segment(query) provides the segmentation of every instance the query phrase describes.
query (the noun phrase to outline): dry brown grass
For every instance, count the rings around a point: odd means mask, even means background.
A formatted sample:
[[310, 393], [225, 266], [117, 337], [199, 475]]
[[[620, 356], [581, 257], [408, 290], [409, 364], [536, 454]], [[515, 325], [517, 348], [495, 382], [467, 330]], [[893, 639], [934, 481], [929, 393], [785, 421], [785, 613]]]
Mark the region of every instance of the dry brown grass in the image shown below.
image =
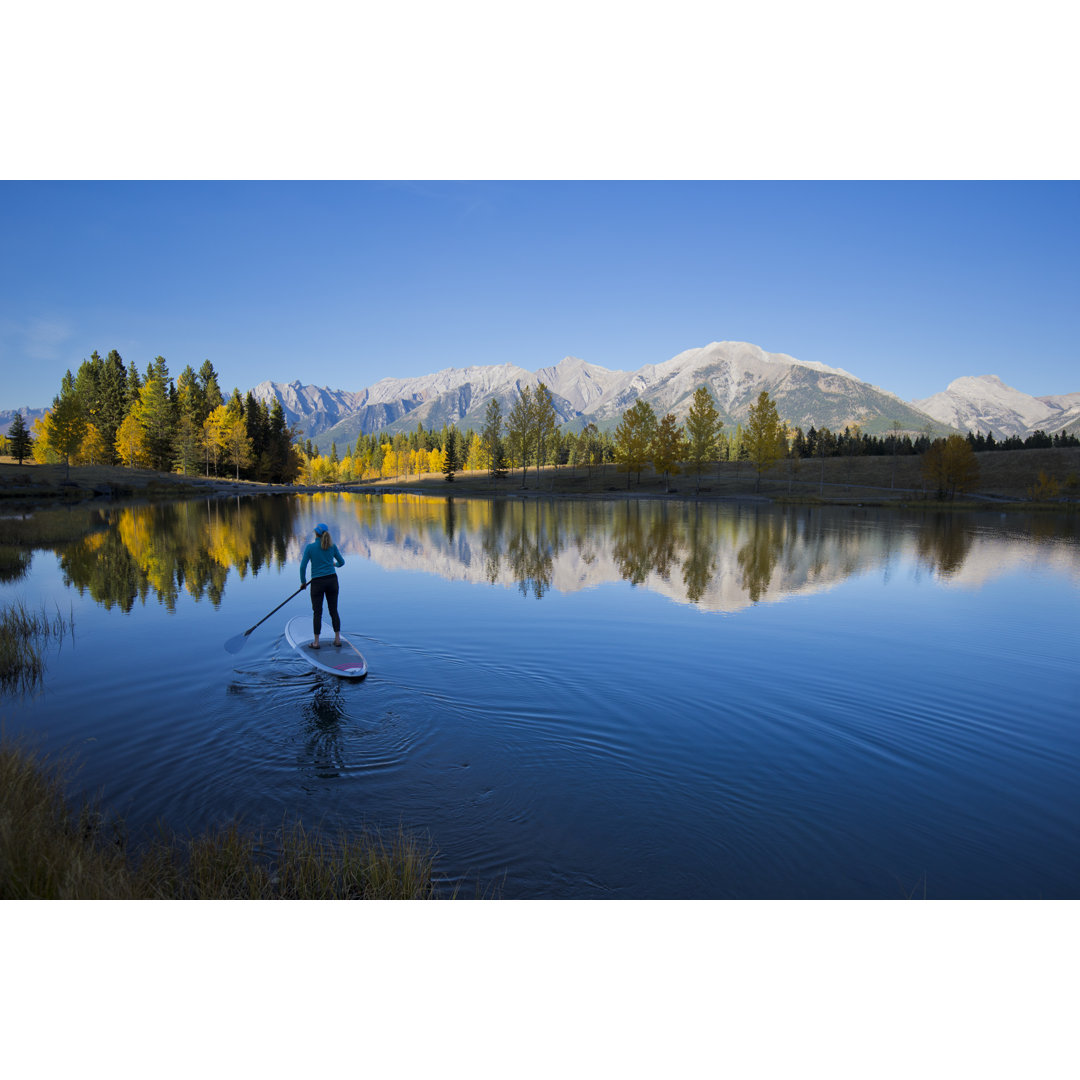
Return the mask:
[[[719, 463], [703, 473], [698, 494], [696, 477], [687, 471], [667, 479], [648, 470], [629, 479], [612, 464], [593, 469], [547, 466], [539, 473], [531, 466], [523, 488], [520, 468], [499, 481], [482, 472], [458, 472], [452, 482], [434, 473], [369, 482], [312, 487], [301, 485], [264, 485], [253, 482], [191, 476], [106, 466], [74, 466], [66, 483], [64, 466], [25, 464], [21, 467], [0, 458], [0, 496], [46, 499], [59, 497], [84, 498], [107, 486], [116, 495], [154, 495], [165, 498], [216, 491], [275, 492], [322, 490], [376, 491], [398, 490], [460, 496], [514, 496], [544, 494], [565, 496], [718, 498], [753, 497], [809, 499], [826, 502], [905, 502], [934, 495], [924, 487], [921, 456], [897, 457], [892, 457], [853, 457], [799, 460], [794, 468], [785, 460], [764, 474], [758, 492], [756, 471], [751, 463]], [[1056, 482], [1061, 501], [1074, 504], [1080, 497], [1080, 448], [988, 452], [976, 455], [981, 475], [972, 496], [1027, 500], [1038, 483], [1040, 474]]]
[[[702, 473], [699, 496], [695, 474], [686, 471], [667, 480], [645, 469], [639, 481], [633, 474], [627, 487], [627, 475], [610, 464], [594, 470], [547, 467], [541, 470], [538, 484], [535, 468], [530, 468], [523, 489], [520, 469], [503, 480], [493, 480], [484, 472], [458, 473], [451, 483], [438, 474], [426, 474], [418, 479], [393, 479], [359, 485], [342, 485], [350, 490], [404, 489], [443, 495], [507, 496], [544, 494], [621, 497], [625, 496], [726, 498], [749, 497], [812, 499], [827, 502], [905, 502], [934, 496], [934, 491], [927, 491], [922, 476], [921, 456], [898, 457], [894, 463], [892, 457], [860, 456], [844, 458], [803, 459], [793, 465], [785, 460], [763, 475], [759, 492], [755, 491], [757, 475], [752, 463], [721, 463]], [[976, 454], [981, 474], [972, 496], [1026, 500], [1041, 472], [1058, 480], [1062, 497], [1075, 502], [1080, 496], [1080, 448], [1003, 451]]]
[[150, 488], [174, 488], [188, 485], [229, 484], [228, 479], [215, 479], [211, 481], [199, 476], [186, 476], [147, 469], [132, 469], [106, 465], [71, 466], [70, 471], [63, 465], [26, 462], [19, 466], [13, 458], [0, 458], [0, 495], [9, 495], [23, 490], [49, 494], [60, 494], [66, 489], [92, 490], [95, 486], [134, 491]]
[[88, 803], [73, 811], [63, 794], [67, 767], [48, 764], [18, 745], [0, 744], [0, 899], [434, 899], [433, 852], [401, 830], [387, 842], [374, 833], [328, 835], [295, 823], [268, 838], [232, 824], [189, 840], [166, 835], [137, 852], [129, 851], [123, 823], [109, 820], [96, 805]]

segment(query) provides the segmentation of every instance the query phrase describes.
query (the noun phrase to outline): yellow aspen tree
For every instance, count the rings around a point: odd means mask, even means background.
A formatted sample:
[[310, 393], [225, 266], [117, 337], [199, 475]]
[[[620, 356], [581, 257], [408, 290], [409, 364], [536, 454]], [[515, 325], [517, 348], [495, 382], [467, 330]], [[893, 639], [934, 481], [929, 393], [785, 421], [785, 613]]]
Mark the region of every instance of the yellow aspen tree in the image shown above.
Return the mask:
[[693, 467], [696, 474], [696, 491], [700, 491], [701, 474], [706, 464], [719, 459], [719, 446], [720, 432], [723, 426], [712, 395], [707, 386], [703, 385], [696, 389], [686, 422], [687, 447], [687, 459]]
[[614, 434], [616, 464], [619, 470], [627, 473], [627, 487], [630, 488], [630, 474], [635, 473], [640, 484], [640, 473], [650, 458], [650, 450], [657, 427], [657, 421], [654, 410], [645, 400], [639, 399], [632, 407], [625, 412]]
[[33, 443], [31, 449], [34, 460], [39, 464], [55, 464], [59, 462], [59, 457], [52, 445], [52, 425], [50, 412], [46, 411], [44, 415], [36, 420], [33, 425]]
[[651, 455], [654, 470], [665, 476], [665, 493], [670, 492], [670, 476], [679, 472], [679, 462], [685, 458], [686, 444], [682, 428], [677, 423], [674, 414], [669, 412], [659, 422], [652, 442]]
[[223, 404], [214, 408], [208, 415], [203, 424], [203, 438], [207, 456], [207, 475], [209, 475], [210, 462], [212, 459], [215, 473], [217, 473], [220, 459], [225, 450], [224, 430], [229, 418], [228, 407]]
[[147, 463], [149, 451], [144, 430], [133, 411], [128, 413], [118, 428], [115, 443], [115, 448], [121, 462], [126, 463], [129, 468], [139, 467]]
[[756, 403], [750, 406], [745, 437], [745, 444], [757, 471], [755, 490], [760, 490], [761, 477], [764, 472], [774, 466], [786, 453], [786, 441], [784, 437], [784, 426], [779, 416], [776, 403], [764, 389], [759, 395]]
[[979, 466], [973, 450], [968, 440], [959, 435], [951, 435], [946, 439], [937, 439], [923, 455], [922, 472], [925, 479], [937, 489], [939, 497], [955, 498], [955, 493], [970, 490], [978, 482]]
[[252, 454], [252, 441], [247, 434], [247, 426], [244, 416], [230, 414], [222, 430], [222, 435], [226, 456], [235, 465], [235, 477], [238, 482], [240, 468], [251, 464]]
[[106, 461], [108, 448], [102, 433], [94, 423], [88, 423], [77, 457], [80, 463], [99, 464]]

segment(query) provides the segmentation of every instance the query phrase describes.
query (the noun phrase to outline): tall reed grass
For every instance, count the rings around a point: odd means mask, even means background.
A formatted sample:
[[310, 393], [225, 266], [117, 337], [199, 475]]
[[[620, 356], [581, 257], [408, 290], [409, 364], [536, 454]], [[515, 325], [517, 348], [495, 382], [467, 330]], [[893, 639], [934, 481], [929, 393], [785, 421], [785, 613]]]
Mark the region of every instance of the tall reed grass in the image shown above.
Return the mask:
[[73, 810], [63, 795], [67, 765], [49, 765], [23, 748], [6, 741], [0, 745], [0, 899], [437, 899], [431, 848], [401, 830], [388, 841], [372, 831], [353, 836], [340, 832], [331, 836], [296, 823], [284, 826], [272, 837], [246, 832], [234, 824], [187, 840], [164, 832], [139, 850], [131, 850], [122, 822], [109, 819], [95, 803]]
[[61, 643], [66, 635], [74, 632], [74, 615], [63, 616], [58, 608], [53, 616], [43, 606], [40, 612], [30, 611], [23, 601], [16, 601], [0, 609], [0, 692], [26, 692], [40, 682], [45, 669], [45, 648], [51, 642]]

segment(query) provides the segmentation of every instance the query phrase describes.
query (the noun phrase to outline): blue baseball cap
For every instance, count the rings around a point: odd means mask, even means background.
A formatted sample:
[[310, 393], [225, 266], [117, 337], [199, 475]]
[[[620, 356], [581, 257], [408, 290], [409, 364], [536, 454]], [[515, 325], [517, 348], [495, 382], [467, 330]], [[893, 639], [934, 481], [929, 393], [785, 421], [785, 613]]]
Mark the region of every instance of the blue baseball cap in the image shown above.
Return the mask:
[[316, 526], [314, 531], [317, 536], [322, 534], [328, 532], [328, 527], [325, 523], [321, 523]]

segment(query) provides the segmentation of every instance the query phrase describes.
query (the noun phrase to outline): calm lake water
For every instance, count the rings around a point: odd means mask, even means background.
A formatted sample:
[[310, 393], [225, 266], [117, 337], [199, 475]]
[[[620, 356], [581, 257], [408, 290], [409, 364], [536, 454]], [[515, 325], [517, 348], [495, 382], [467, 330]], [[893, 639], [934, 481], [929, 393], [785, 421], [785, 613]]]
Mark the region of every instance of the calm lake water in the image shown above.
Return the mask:
[[[505, 898], [1078, 898], [1080, 893], [1080, 537], [1075, 519], [644, 501], [473, 500], [336, 494], [102, 509], [93, 535], [61, 550], [36, 551], [26, 575], [0, 585], [0, 601], [72, 610], [75, 636], [49, 652], [44, 685], [31, 695], [0, 697], [0, 721], [8, 735], [29, 734], [49, 753], [73, 752], [80, 764], [72, 794], [99, 794], [136, 836], [162, 821], [183, 834], [238, 819], [271, 829], [295, 817], [315, 826], [405, 828], [431, 837], [440, 879], [468, 894], [494, 884]], [[358, 684], [315, 673], [284, 641], [284, 623], [308, 608], [302, 593], [254, 632], [238, 655], [222, 647], [296, 590], [301, 549], [317, 522], [326, 520], [347, 561], [340, 573], [344, 627], [365, 653], [371, 674]]]

